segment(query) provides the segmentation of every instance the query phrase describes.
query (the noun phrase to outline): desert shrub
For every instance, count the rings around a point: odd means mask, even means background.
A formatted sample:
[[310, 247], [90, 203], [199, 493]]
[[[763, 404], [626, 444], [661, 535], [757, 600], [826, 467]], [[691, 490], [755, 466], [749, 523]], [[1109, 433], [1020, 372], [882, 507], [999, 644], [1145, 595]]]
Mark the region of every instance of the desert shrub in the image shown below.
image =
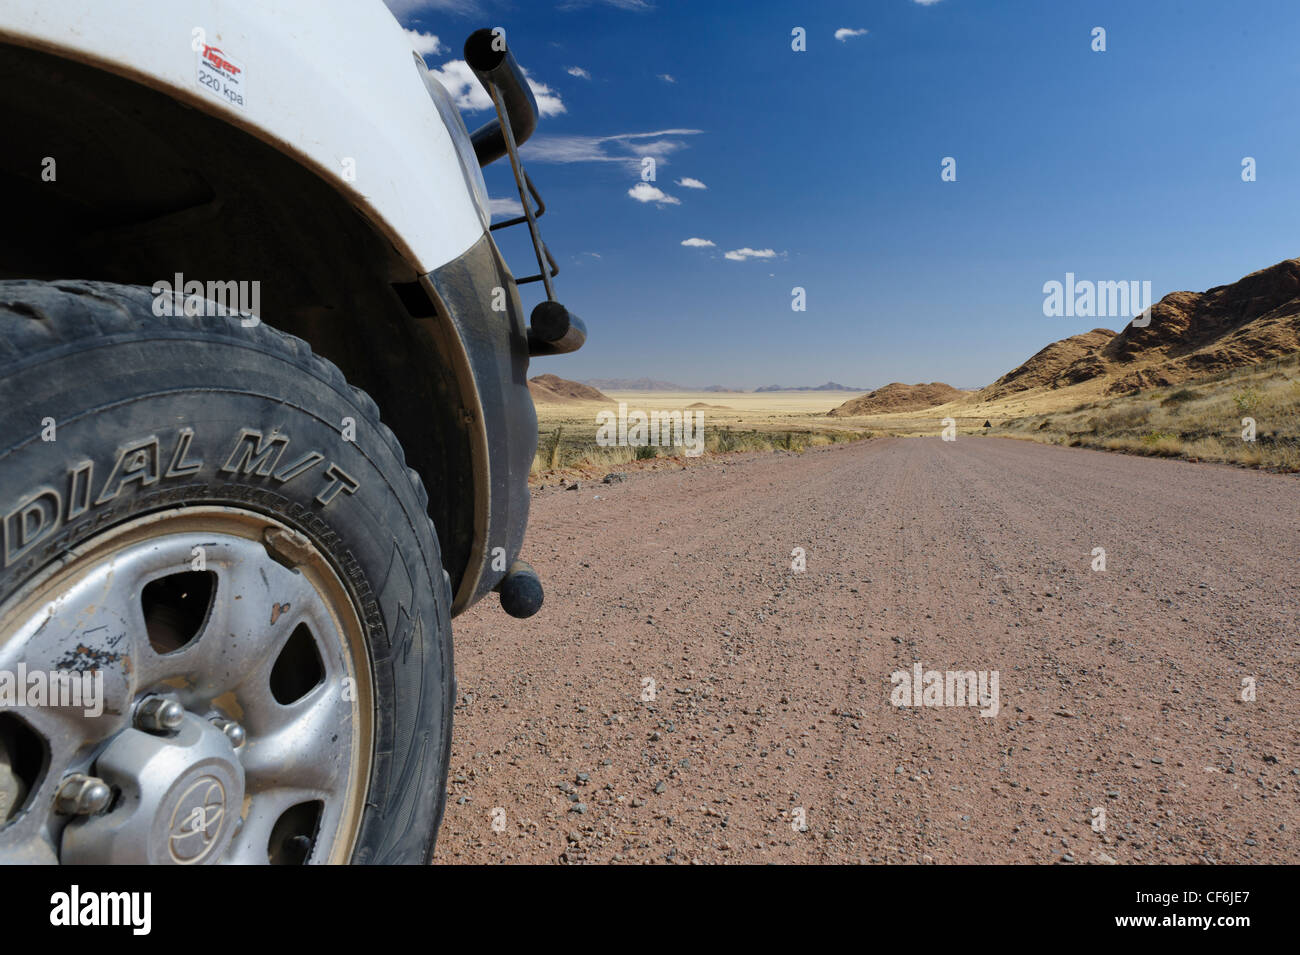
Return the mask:
[[1145, 423], [1149, 420], [1153, 406], [1146, 402], [1108, 406], [1092, 419], [1093, 430], [1102, 433], [1133, 429]]
[[1233, 394], [1232, 399], [1239, 413], [1245, 415], [1255, 410], [1259, 405], [1261, 398], [1259, 391], [1253, 385]]
[[1160, 404], [1166, 407], [1173, 406], [1193, 400], [1198, 397], [1196, 393], [1190, 389], [1183, 388], [1167, 396]]
[[588, 451], [581, 460], [590, 465], [607, 470], [615, 469], [617, 466], [626, 464], [634, 459], [633, 453], [636, 449], [625, 446], [602, 447], [598, 446]]
[[713, 428], [706, 437], [706, 448], [711, 453], [725, 453], [735, 450], [737, 444], [735, 435], [730, 427]]

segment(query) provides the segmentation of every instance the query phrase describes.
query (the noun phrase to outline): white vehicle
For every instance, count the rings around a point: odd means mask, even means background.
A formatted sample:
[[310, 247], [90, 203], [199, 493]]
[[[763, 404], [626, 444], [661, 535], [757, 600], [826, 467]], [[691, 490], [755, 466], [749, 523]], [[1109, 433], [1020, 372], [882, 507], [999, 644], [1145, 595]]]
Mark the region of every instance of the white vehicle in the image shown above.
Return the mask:
[[[508, 613], [526, 617], [541, 607], [541, 582], [520, 556], [537, 430], [525, 376], [530, 355], [571, 352], [585, 341], [585, 326], [553, 299], [554, 264], [536, 229], [542, 206], [514, 148], [535, 129], [537, 106], [499, 30], [477, 30], [464, 54], [497, 107], [497, 119], [473, 133], [379, 0], [7, 0], [0, 4], [0, 180], [5, 212], [0, 224], [0, 862], [141, 863], [423, 863], [430, 859], [444, 803], [455, 687], [449, 620], [495, 589]], [[525, 214], [492, 227], [480, 166], [508, 156]], [[489, 230], [519, 223], [530, 229], [540, 273], [514, 280]], [[517, 284], [542, 281], [547, 299], [525, 320]]]

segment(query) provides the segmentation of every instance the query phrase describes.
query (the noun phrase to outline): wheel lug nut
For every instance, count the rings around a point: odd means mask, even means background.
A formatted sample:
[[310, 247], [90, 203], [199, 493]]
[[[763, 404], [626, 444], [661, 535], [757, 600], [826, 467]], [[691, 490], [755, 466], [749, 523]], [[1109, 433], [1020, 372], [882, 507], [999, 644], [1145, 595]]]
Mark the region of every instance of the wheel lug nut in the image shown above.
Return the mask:
[[107, 808], [111, 799], [111, 790], [101, 779], [80, 773], [70, 775], [63, 780], [55, 798], [55, 808], [58, 813], [66, 815], [95, 815]]
[[184, 718], [184, 709], [179, 702], [163, 695], [155, 695], [144, 698], [136, 707], [134, 723], [137, 728], [152, 733], [162, 733], [175, 730], [180, 726]]
[[212, 720], [214, 725], [224, 733], [234, 748], [238, 749], [242, 746], [246, 738], [245, 730], [238, 722], [225, 718], [216, 718]]

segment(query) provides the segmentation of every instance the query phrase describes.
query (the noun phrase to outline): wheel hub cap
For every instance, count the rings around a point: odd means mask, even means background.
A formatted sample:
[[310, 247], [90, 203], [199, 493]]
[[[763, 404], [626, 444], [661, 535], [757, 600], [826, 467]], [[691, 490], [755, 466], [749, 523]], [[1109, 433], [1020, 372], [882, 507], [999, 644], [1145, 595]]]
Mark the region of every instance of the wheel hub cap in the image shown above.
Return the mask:
[[0, 712], [0, 751], [29, 755], [0, 763], [0, 861], [169, 864], [346, 862], [350, 859], [364, 806], [373, 743], [370, 663], [361, 617], [334, 567], [307, 538], [273, 519], [234, 507], [197, 506], [143, 516], [86, 541], [0, 606], [0, 671], [40, 673], [52, 689], [58, 676], [94, 678], [76, 686], [97, 689], [96, 699], [49, 699]]
[[188, 711], [174, 735], [160, 736], [132, 728], [119, 732], [95, 763], [95, 773], [118, 791], [116, 802], [108, 812], [72, 822], [63, 833], [62, 861], [75, 864], [205, 864], [219, 861], [232, 840], [244, 796], [244, 770], [228, 737], [220, 728]]

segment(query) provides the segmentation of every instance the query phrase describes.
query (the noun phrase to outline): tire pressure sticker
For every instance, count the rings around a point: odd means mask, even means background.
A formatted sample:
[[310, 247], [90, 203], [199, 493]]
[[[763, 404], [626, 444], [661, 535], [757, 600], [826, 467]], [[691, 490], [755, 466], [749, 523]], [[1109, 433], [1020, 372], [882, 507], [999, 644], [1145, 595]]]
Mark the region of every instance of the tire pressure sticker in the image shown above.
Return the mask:
[[197, 76], [199, 85], [213, 95], [231, 105], [243, 108], [245, 104], [245, 74], [242, 66], [226, 54], [221, 48], [203, 43], [198, 51], [197, 60]]

